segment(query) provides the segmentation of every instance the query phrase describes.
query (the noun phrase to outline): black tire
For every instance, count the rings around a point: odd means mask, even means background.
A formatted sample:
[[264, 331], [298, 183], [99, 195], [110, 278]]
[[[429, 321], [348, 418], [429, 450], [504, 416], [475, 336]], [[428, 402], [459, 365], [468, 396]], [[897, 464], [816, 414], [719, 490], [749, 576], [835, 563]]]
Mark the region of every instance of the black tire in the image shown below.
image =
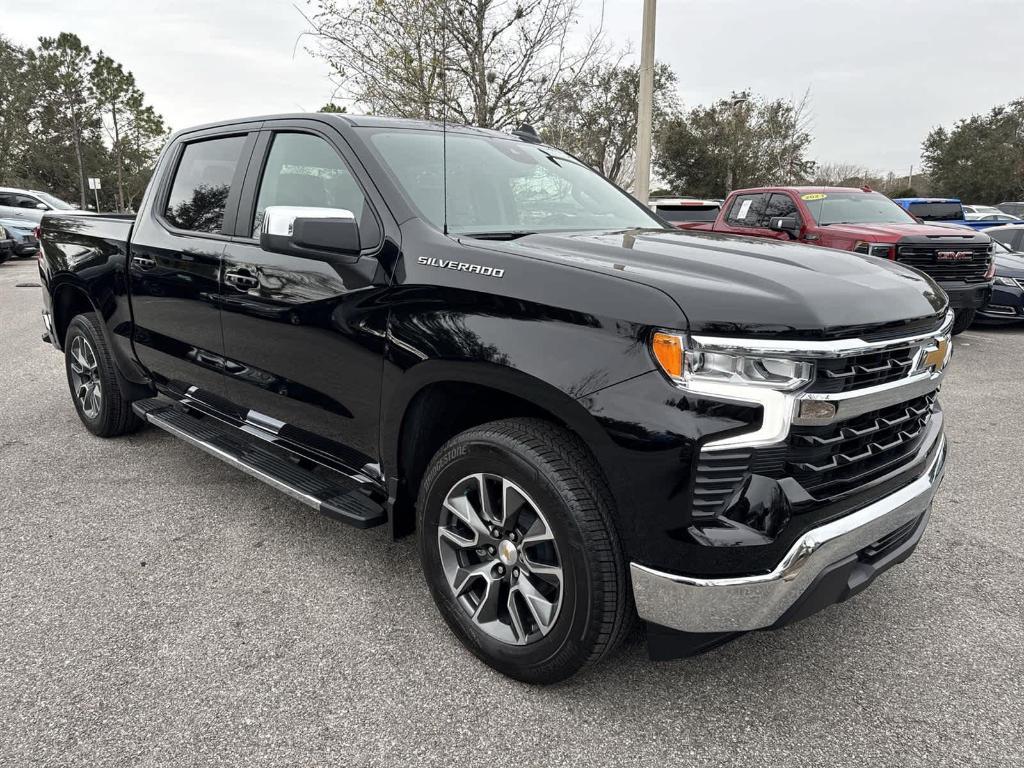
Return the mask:
[[[553, 683], [564, 679], [611, 653], [634, 626], [636, 616], [627, 568], [613, 521], [613, 503], [602, 475], [583, 444], [571, 432], [539, 419], [508, 419], [470, 429], [449, 440], [432, 459], [421, 484], [417, 504], [417, 528], [421, 560], [428, 585], [445, 621], [465, 646], [488, 665], [509, 676], [528, 683]], [[533, 624], [535, 638], [519, 646], [496, 639], [471, 618], [468, 607], [457, 598], [444, 569], [438, 530], [442, 526], [443, 502], [455, 488], [479, 472], [508, 481], [523, 490], [542, 513], [558, 553], [560, 601], [546, 633], [540, 636], [540, 623]], [[527, 559], [528, 536], [519, 535], [524, 578], [532, 566]], [[514, 601], [509, 595], [505, 610]]]
[[959, 309], [955, 311], [954, 321], [952, 327], [952, 335], [958, 335], [967, 330], [974, 320], [976, 313], [976, 309]]
[[[64, 343], [66, 374], [74, 405], [83, 423], [90, 432], [101, 437], [113, 437], [133, 432], [139, 428], [141, 421], [132, 410], [131, 403], [122, 392], [114, 363], [104, 337], [98, 316], [94, 312], [76, 315], [70, 322]], [[91, 386], [92, 396], [88, 395]]]

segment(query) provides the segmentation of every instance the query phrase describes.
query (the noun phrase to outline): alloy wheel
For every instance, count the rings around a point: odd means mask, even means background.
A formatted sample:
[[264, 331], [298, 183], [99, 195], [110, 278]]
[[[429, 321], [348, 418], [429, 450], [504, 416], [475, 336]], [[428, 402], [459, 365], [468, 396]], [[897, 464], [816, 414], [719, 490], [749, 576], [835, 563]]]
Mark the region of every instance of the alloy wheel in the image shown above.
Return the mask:
[[86, 338], [81, 335], [76, 335], [73, 340], [69, 351], [72, 382], [74, 394], [86, 418], [95, 419], [100, 411], [102, 403], [102, 390], [99, 375], [98, 361], [94, 350]]
[[558, 616], [563, 594], [563, 570], [553, 531], [541, 510], [520, 486], [496, 474], [478, 473], [459, 480], [445, 496], [438, 528], [438, 543], [444, 575], [455, 599], [477, 627], [491, 637], [508, 644], [523, 645], [539, 640], [551, 630]]

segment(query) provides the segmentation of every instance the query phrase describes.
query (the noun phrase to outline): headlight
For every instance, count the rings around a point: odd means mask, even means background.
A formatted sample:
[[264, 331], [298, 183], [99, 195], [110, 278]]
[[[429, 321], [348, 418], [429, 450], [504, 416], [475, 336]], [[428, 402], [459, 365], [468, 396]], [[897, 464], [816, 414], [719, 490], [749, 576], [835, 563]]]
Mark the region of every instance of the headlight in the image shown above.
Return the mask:
[[883, 258], [889, 259], [893, 258], [894, 245], [886, 244], [870, 244], [868, 253], [873, 256]]
[[995, 279], [995, 283], [998, 284], [1013, 287], [1017, 287], [1017, 282], [1012, 278], [1008, 277], [996, 276]]
[[663, 332], [656, 332], [652, 340], [652, 353], [661, 368], [673, 381], [684, 387], [691, 382], [738, 383], [749, 386], [759, 386], [781, 391], [793, 390], [811, 381], [814, 374], [814, 363], [793, 359], [704, 351], [692, 344], [688, 347], [682, 335]]

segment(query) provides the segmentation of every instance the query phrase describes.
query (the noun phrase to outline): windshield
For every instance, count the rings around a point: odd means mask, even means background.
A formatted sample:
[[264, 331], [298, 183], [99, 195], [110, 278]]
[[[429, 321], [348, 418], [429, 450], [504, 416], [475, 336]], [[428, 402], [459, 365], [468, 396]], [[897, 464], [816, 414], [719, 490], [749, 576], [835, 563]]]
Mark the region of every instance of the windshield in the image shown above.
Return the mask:
[[880, 193], [859, 191], [843, 192], [830, 192], [824, 193], [813, 193], [803, 194], [802, 198], [818, 225], [875, 223], [882, 224], [911, 224], [916, 223], [913, 217], [895, 203]]
[[909, 209], [912, 214], [925, 221], [958, 221], [963, 220], [963, 210], [961, 204], [953, 202], [920, 202], [909, 204]]
[[[665, 228], [652, 214], [603, 177], [564, 153], [549, 147], [508, 139], [449, 132], [446, 147], [442, 146], [442, 132], [427, 130], [384, 130], [371, 134], [371, 146], [424, 219], [441, 229], [447, 215], [448, 231], [453, 234], [494, 235], [549, 231], [648, 228]], [[447, 179], [445, 184], [442, 163], [447, 156]], [[447, 189], [447, 212], [443, 197]]]
[[72, 210], [73, 206], [45, 192], [34, 193], [52, 208], [56, 210]]

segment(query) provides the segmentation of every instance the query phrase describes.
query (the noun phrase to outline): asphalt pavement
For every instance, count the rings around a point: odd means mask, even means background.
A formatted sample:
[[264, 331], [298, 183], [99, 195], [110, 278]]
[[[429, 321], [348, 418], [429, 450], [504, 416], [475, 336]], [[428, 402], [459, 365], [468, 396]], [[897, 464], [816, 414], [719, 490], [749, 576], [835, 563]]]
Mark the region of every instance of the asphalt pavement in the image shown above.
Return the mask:
[[154, 428], [115, 441], [94, 438], [81, 426], [72, 406], [60, 355], [40, 341], [40, 290], [33, 260], [0, 264], [0, 766], [15, 766], [536, 766], [1020, 766], [1024, 760], [1024, 460], [1024, 329], [971, 331], [960, 336], [942, 396], [951, 454], [927, 533], [914, 556], [853, 599], [781, 631], [754, 633], [699, 658], [655, 664], [637, 639], [608, 661], [561, 685], [538, 689], [503, 678], [463, 650], [440, 619], [424, 585], [412, 539], [392, 543], [385, 529], [359, 531], [319, 516], [308, 508]]

